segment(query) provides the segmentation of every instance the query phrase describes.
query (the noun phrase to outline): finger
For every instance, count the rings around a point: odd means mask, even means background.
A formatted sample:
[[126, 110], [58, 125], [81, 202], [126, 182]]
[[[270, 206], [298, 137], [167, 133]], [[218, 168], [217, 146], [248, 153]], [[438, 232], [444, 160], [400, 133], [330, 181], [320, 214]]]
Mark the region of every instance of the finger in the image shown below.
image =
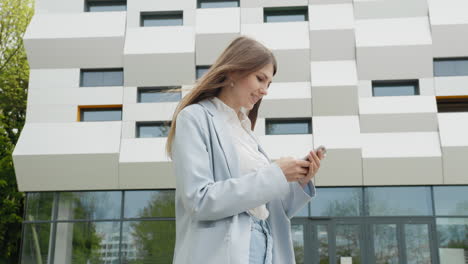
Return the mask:
[[312, 161], [302, 160], [297, 160], [297, 164], [301, 167], [309, 167], [311, 162]]
[[315, 152], [311, 151], [310, 154], [311, 155], [312, 155], [314, 163], [315, 163], [318, 168], [320, 167], [320, 160]]

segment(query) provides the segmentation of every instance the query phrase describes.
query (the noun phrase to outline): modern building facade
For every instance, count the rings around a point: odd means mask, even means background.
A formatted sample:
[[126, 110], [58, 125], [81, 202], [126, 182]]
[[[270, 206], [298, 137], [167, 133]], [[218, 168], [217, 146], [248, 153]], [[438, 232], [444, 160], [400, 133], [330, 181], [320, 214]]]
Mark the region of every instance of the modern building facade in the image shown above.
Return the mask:
[[36, 0], [35, 13], [24, 37], [30, 72], [26, 122], [13, 155], [19, 190], [27, 193], [27, 206], [24, 218], [21, 263], [59, 264], [82, 263], [171, 263], [175, 241], [174, 178], [170, 160], [165, 155], [166, 136], [175, 107], [230, 42], [240, 34], [254, 37], [272, 50], [278, 61], [278, 71], [260, 108], [255, 131], [272, 160], [285, 156], [302, 157], [312, 148], [325, 144], [328, 154], [314, 180], [318, 191], [317, 197], [291, 221], [297, 263], [383, 263], [468, 264], [468, 14], [468, 2], [461, 0], [236, 0], [172, 0], [168, 1], [132, 0]]

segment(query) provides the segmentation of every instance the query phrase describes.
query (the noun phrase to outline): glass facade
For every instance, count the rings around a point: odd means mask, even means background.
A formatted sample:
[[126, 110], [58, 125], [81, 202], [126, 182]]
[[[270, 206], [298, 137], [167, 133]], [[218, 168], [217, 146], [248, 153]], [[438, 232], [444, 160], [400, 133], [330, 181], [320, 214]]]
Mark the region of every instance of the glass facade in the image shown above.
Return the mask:
[[172, 263], [173, 252], [175, 244], [175, 215], [174, 190], [153, 190], [149, 191], [110, 191], [56, 192], [27, 193], [27, 205], [23, 227], [22, 252], [21, 263], [106, 263]]
[[[291, 230], [296, 263], [389, 263], [466, 264], [468, 253], [468, 186], [393, 186], [389, 187], [317, 187], [317, 195], [307, 207], [291, 220]], [[175, 244], [175, 190], [131, 190], [125, 191], [55, 192], [28, 193], [23, 230], [21, 263], [171, 263]]]

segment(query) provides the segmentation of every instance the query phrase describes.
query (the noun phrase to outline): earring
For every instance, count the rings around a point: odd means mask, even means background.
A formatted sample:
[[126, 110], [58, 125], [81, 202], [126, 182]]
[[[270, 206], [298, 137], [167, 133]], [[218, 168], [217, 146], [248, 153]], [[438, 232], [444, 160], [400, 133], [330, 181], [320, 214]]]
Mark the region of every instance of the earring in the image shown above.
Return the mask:
[[231, 87], [234, 87], [234, 82], [231, 82]]

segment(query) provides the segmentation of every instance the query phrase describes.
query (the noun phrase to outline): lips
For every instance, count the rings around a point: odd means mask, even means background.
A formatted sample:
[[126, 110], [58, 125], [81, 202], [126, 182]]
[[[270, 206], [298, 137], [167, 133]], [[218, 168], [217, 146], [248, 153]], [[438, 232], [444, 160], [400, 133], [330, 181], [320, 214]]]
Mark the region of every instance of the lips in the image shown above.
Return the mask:
[[255, 104], [259, 99], [259, 97], [255, 96], [252, 95], [253, 103]]

